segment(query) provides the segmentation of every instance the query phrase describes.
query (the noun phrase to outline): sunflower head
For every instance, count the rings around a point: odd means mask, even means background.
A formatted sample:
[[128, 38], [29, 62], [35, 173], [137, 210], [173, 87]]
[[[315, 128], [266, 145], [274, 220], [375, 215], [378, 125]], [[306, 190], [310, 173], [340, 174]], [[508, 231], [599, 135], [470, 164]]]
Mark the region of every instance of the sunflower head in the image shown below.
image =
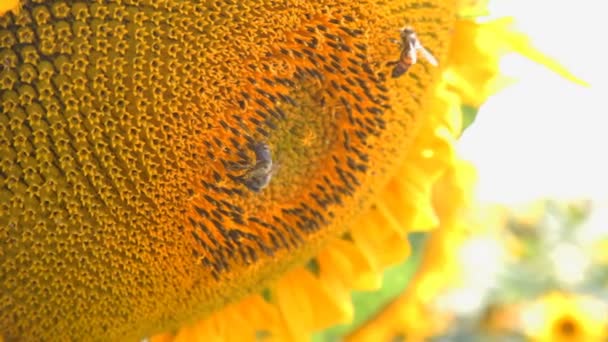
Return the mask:
[[522, 314], [523, 326], [527, 335], [535, 341], [555, 341], [564, 342], [573, 341], [604, 341], [608, 336], [608, 324], [605, 319], [607, 311], [605, 305], [593, 298], [556, 292], [545, 295], [538, 301], [525, 308]]
[[423, 45], [441, 62], [446, 55], [455, 18], [454, 4], [437, 1], [250, 1], [124, 1], [78, 2], [58, 0], [23, 1], [18, 11], [7, 12], [6, 1], [0, 9], [0, 59], [4, 62], [0, 75], [0, 252], [0, 327], [8, 338], [45, 339], [59, 336], [69, 339], [106, 339], [139, 338], [157, 331], [173, 330], [185, 321], [204, 316], [261, 288], [293, 266], [307, 260], [332, 238], [339, 237], [368, 206], [412, 148], [415, 137], [429, 119], [428, 106], [440, 70], [422, 60], [398, 78], [391, 78], [388, 63], [400, 58], [400, 47], [390, 42], [406, 24], [414, 28]]

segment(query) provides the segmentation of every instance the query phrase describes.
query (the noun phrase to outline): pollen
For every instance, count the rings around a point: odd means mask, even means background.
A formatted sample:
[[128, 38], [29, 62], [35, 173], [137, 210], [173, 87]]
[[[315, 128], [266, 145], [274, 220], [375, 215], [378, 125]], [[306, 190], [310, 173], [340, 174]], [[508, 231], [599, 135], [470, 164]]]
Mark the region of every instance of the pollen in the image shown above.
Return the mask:
[[[90, 2], [23, 0], [19, 10], [0, 16], [0, 248], [0, 334], [9, 340], [90, 339], [136, 339], [179, 327], [181, 322], [200, 317], [263, 286], [265, 282], [314, 254], [328, 237], [344, 233], [351, 219], [389, 175], [395, 160], [403, 156], [424, 115], [427, 90], [437, 76], [435, 70], [419, 62], [400, 79], [392, 79], [385, 62], [398, 58], [400, 51], [389, 40], [397, 37], [404, 23], [414, 27], [426, 46], [439, 59], [444, 54], [453, 18], [452, 6], [436, 1], [353, 2], [349, 1], [209, 1], [135, 0]], [[243, 184], [241, 175], [254, 167], [259, 143], [268, 146], [277, 169], [266, 188], [256, 193]]]

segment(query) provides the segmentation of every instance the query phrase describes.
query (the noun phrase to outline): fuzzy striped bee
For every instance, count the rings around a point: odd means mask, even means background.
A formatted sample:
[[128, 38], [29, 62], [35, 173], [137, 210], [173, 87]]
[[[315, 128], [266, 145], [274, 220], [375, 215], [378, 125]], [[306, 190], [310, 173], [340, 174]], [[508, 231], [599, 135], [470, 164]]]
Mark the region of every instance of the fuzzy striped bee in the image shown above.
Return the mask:
[[396, 61], [387, 63], [387, 66], [394, 66], [390, 75], [394, 78], [399, 77], [407, 72], [409, 68], [417, 62], [418, 54], [419, 54], [433, 66], [437, 66], [438, 62], [436, 59], [421, 43], [412, 27], [406, 26], [400, 30], [400, 41], [394, 39], [390, 40], [400, 45], [401, 47], [400, 58]]
[[254, 192], [259, 192], [267, 187], [272, 177], [277, 169], [277, 165], [273, 163], [270, 147], [265, 143], [261, 142], [253, 146], [256, 158], [255, 164], [249, 170], [239, 177], [241, 183]]

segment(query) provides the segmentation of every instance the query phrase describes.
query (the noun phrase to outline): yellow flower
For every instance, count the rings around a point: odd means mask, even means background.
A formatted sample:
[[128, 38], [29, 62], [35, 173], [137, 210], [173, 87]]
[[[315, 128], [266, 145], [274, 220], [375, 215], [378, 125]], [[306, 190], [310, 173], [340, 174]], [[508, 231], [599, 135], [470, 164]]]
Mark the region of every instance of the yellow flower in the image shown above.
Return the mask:
[[[433, 186], [448, 168], [459, 163], [451, 144], [460, 131], [460, 105], [478, 103], [489, 94], [486, 83], [494, 78], [495, 64], [484, 65], [486, 55], [473, 53], [457, 62], [471, 47], [465, 36], [477, 32], [477, 25], [456, 21], [457, 2], [408, 0], [384, 2], [322, 1], [235, 1], [197, 2], [166, 0], [79, 2], [52, 0], [23, 2], [18, 14], [9, 12], [0, 17], [0, 95], [2, 106], [0, 125], [0, 333], [9, 339], [131, 340], [179, 329], [175, 334], [158, 335], [154, 340], [250, 340], [256, 337], [278, 340], [304, 340], [313, 331], [352, 319], [351, 289], [377, 289], [382, 268], [408, 256], [407, 232], [451, 224], [452, 201], [431, 202]], [[400, 47], [390, 42], [405, 23], [414, 27], [424, 46], [441, 62], [437, 69], [422, 59], [400, 78], [392, 78], [389, 63], [399, 59]], [[439, 236], [439, 244], [454, 243], [452, 237]], [[270, 157], [259, 151], [268, 147]]]
[[524, 330], [531, 340], [541, 342], [545, 341], [558, 342], [596, 342], [605, 341], [608, 336], [608, 325], [606, 318], [608, 311], [605, 303], [591, 297], [558, 292], [553, 292], [545, 295], [536, 302], [532, 303], [522, 310], [521, 318]]
[[[410, 227], [427, 228], [433, 225], [428, 196], [430, 187], [451, 159], [451, 120], [433, 109], [439, 69], [422, 60], [401, 77], [392, 79], [389, 63], [400, 58], [400, 47], [391, 42], [405, 23], [413, 26], [425, 47], [442, 63], [445, 59], [456, 6], [440, 1], [354, 2], [350, 1], [222, 2], [155, 1], [77, 2], [52, 0], [23, 2], [19, 13], [5, 13], [0, 19], [2, 115], [0, 121], [0, 331], [10, 339], [136, 339], [171, 330], [205, 316], [203, 332], [222, 337], [236, 332], [228, 320], [208, 315], [222, 308], [238, 324], [252, 327], [234, 338], [246, 339], [245, 332], [300, 338], [309, 332], [351, 318], [350, 289], [378, 287], [378, 270], [407, 256], [405, 234]], [[382, 201], [378, 196], [405, 160], [391, 195], [404, 206]], [[243, 310], [255, 310], [268, 319], [248, 319]], [[277, 167], [267, 185], [270, 158]], [[245, 297], [266, 288], [264, 296]], [[306, 268], [293, 268], [315, 257]]]

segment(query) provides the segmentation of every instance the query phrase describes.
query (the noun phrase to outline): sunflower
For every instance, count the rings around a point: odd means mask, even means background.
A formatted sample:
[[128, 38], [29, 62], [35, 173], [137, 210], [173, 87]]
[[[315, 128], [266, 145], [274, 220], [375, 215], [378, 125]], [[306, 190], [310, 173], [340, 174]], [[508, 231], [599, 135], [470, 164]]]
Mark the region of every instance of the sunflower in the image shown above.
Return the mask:
[[524, 330], [532, 341], [549, 341], [562, 342], [573, 341], [588, 342], [605, 341], [608, 336], [608, 324], [605, 319], [608, 312], [606, 305], [595, 298], [579, 295], [560, 292], [552, 292], [546, 294], [537, 301], [530, 304], [524, 308], [521, 317]]
[[[477, 34], [479, 25], [470, 20], [456, 20], [460, 2], [430, 1], [208, 1], [140, 0], [77, 2], [57, 0], [3, 1], [0, 19], [0, 246], [0, 333], [8, 339], [133, 340], [165, 332], [153, 339], [202, 340], [305, 339], [312, 331], [352, 319], [353, 309], [348, 296], [353, 289], [374, 289], [380, 285], [380, 270], [408, 256], [407, 232], [433, 228], [439, 222], [431, 202], [433, 185], [454, 162], [453, 140], [460, 132], [460, 105], [480, 103], [490, 92], [498, 59], [480, 53], [465, 34]], [[400, 77], [390, 77], [403, 45], [393, 43], [404, 24], [413, 27], [422, 44], [439, 62], [439, 68], [422, 59]]]

